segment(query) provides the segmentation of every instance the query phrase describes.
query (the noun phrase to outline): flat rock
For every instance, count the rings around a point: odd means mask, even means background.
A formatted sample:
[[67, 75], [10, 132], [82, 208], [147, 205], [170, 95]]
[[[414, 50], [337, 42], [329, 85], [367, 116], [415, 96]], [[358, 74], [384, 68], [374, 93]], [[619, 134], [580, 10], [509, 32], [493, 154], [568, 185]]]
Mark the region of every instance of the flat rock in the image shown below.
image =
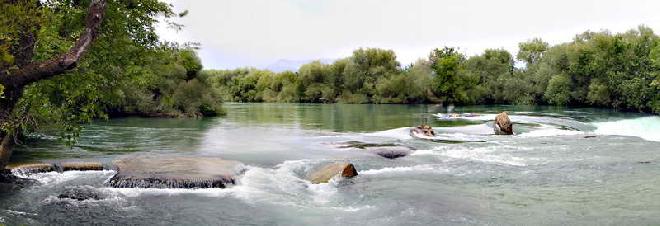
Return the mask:
[[61, 169], [64, 171], [75, 171], [73, 170], [82, 171], [86, 171], [103, 170], [104, 168], [102, 163], [98, 162], [66, 162], [61, 164]]
[[56, 171], [56, 168], [54, 164], [46, 163], [31, 163], [27, 164], [21, 164], [15, 165], [8, 167], [12, 172], [23, 174], [27, 174], [42, 173]]
[[226, 160], [215, 157], [195, 157], [173, 156], [134, 156], [117, 160], [113, 163], [117, 173], [109, 182], [110, 186], [117, 188], [219, 188], [223, 188], [235, 184], [237, 179], [245, 170], [244, 165], [237, 161]]
[[406, 146], [403, 146], [391, 143], [368, 143], [357, 141], [350, 141], [342, 143], [337, 147], [341, 148], [351, 148], [355, 149], [362, 150], [387, 158], [392, 159], [406, 156], [412, 153], [414, 149]]
[[318, 168], [312, 172], [306, 178], [314, 184], [327, 183], [334, 177], [337, 176], [346, 178], [350, 178], [359, 175], [353, 164], [344, 162], [345, 163], [332, 163], [324, 165]]

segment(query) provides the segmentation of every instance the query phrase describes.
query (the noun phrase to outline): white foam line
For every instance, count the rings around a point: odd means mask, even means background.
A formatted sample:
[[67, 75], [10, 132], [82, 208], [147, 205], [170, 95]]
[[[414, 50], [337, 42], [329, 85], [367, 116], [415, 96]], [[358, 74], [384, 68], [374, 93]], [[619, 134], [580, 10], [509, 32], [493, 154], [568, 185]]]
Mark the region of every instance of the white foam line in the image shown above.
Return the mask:
[[379, 169], [372, 169], [360, 171], [359, 170], [358, 175], [369, 175], [390, 174], [402, 173], [413, 172], [425, 172], [446, 173], [450, 170], [437, 167], [437, 165], [425, 164], [424, 165], [420, 165], [400, 167], [387, 167]]
[[660, 141], [660, 116], [652, 116], [648, 117], [643, 117], [632, 119], [626, 119], [615, 121], [604, 122], [600, 122], [592, 123], [596, 128], [595, 133], [601, 135], [611, 135], [632, 136], [639, 137], [645, 140], [652, 141]]

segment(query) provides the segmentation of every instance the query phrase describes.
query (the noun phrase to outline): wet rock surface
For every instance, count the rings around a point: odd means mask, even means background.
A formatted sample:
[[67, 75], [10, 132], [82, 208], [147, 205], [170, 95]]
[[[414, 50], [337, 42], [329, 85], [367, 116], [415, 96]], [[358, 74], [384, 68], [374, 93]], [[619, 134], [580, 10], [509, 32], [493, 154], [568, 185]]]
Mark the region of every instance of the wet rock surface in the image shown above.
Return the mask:
[[353, 164], [345, 162], [340, 163], [332, 163], [324, 165], [311, 172], [307, 177], [307, 181], [308, 180], [315, 184], [327, 183], [333, 178], [337, 176], [345, 178], [350, 178], [354, 177], [358, 175], [358, 173]]
[[62, 171], [82, 171], [99, 170], [103, 170], [104, 168], [102, 163], [98, 162], [65, 162], [60, 165]]
[[393, 159], [397, 158], [404, 157], [410, 154], [415, 150], [413, 149], [408, 147], [402, 146], [391, 146], [387, 147], [383, 147], [367, 148], [365, 149], [370, 152], [389, 159]]
[[82, 186], [84, 187], [76, 187], [70, 188], [66, 190], [57, 197], [61, 199], [67, 198], [65, 199], [71, 199], [79, 201], [90, 200], [99, 200], [103, 199], [107, 196], [106, 195], [99, 192], [94, 188], [92, 187], [86, 186]]
[[9, 167], [9, 168], [12, 172], [24, 174], [44, 173], [49, 172], [56, 171], [57, 167], [53, 164], [47, 163], [32, 163], [28, 164], [21, 164]]
[[237, 161], [226, 160], [214, 157], [160, 156], [135, 156], [116, 160], [114, 164], [117, 174], [110, 179], [109, 185], [116, 188], [224, 188], [235, 184], [237, 179], [245, 170], [244, 165]]
[[391, 143], [368, 143], [357, 141], [349, 141], [339, 145], [339, 148], [350, 148], [362, 150], [378, 155], [382, 157], [391, 159], [398, 158], [406, 156], [410, 154], [415, 150], [412, 148]]
[[36, 181], [29, 179], [20, 178], [14, 175], [9, 169], [4, 169], [6, 170], [0, 170], [0, 192], [8, 192], [20, 189], [33, 184], [37, 182]]
[[508, 116], [507, 112], [502, 112], [497, 115], [495, 119], [494, 130], [496, 135], [513, 135], [513, 125]]

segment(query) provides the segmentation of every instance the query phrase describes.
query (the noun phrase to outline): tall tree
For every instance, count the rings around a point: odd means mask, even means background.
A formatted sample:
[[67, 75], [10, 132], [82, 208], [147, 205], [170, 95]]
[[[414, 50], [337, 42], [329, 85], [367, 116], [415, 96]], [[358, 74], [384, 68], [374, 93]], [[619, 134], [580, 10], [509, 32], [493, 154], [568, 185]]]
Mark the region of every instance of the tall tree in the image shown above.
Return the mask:
[[[106, 0], [93, 0], [90, 4], [85, 21], [85, 26], [80, 36], [68, 51], [51, 59], [40, 61], [33, 61], [34, 48], [37, 41], [37, 32], [40, 24], [36, 21], [31, 20], [23, 21], [17, 21], [16, 27], [23, 28], [32, 27], [26, 31], [18, 33], [18, 41], [13, 44], [10, 53], [13, 57], [14, 65], [6, 64], [0, 71], [0, 83], [3, 88], [3, 97], [0, 101], [0, 169], [4, 169], [11, 156], [15, 138], [19, 132], [12, 114], [16, 105], [23, 94], [24, 88], [29, 85], [38, 81], [49, 79], [55, 76], [63, 74], [76, 67], [82, 56], [89, 50], [92, 43], [99, 35], [99, 29], [104, 19], [106, 4]], [[37, 1], [3, 0], [3, 11], [11, 6], [15, 10], [23, 10], [28, 14], [37, 14], [42, 2]]]

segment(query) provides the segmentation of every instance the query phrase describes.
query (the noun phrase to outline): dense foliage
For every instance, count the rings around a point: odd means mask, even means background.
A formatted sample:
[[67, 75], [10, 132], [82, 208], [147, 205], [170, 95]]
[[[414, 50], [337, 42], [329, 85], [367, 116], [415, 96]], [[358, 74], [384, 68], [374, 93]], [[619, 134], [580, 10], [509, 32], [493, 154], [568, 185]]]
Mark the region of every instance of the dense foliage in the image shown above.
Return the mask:
[[[202, 67], [193, 47], [161, 42], [155, 30], [159, 18], [172, 18], [179, 16], [172, 11], [172, 6], [157, 0], [130, 1], [108, 1], [99, 35], [82, 59], [73, 70], [46, 80], [39, 81], [25, 88], [19, 101], [12, 113], [12, 120], [3, 122], [1, 130], [8, 135], [12, 131], [27, 133], [35, 130], [56, 131], [65, 138], [75, 138], [80, 129], [79, 124], [98, 118], [105, 118], [109, 115], [121, 115], [130, 114], [164, 116], [190, 116], [213, 115], [221, 112], [219, 99], [213, 92], [203, 76], [199, 76]], [[67, 51], [79, 37], [85, 26], [85, 16], [91, 1], [49, 0], [45, 1], [31, 0], [0, 0], [0, 71], [10, 73], [13, 68], [20, 68], [22, 64], [16, 61], [21, 54], [30, 54], [29, 60], [37, 62], [51, 59]], [[26, 35], [32, 35], [35, 42], [33, 49], [17, 49]], [[0, 85], [0, 96], [4, 87]]]
[[[405, 67], [400, 66], [393, 51], [378, 49], [358, 49], [350, 57], [338, 60], [331, 64], [323, 64], [317, 61], [304, 65], [296, 72], [289, 71], [278, 73], [258, 69], [208, 70], [203, 72], [226, 101], [245, 102], [317, 102], [364, 103], [443, 103], [466, 104], [542, 104], [608, 107], [624, 110], [660, 112], [660, 38], [645, 26], [625, 33], [615, 34], [608, 32], [586, 32], [575, 37], [573, 41], [552, 46], [538, 38], [519, 44], [520, 49], [515, 57], [504, 49], [489, 49], [480, 55], [468, 57], [453, 48], [434, 49], [427, 58]], [[525, 66], [516, 67], [516, 62]]]

